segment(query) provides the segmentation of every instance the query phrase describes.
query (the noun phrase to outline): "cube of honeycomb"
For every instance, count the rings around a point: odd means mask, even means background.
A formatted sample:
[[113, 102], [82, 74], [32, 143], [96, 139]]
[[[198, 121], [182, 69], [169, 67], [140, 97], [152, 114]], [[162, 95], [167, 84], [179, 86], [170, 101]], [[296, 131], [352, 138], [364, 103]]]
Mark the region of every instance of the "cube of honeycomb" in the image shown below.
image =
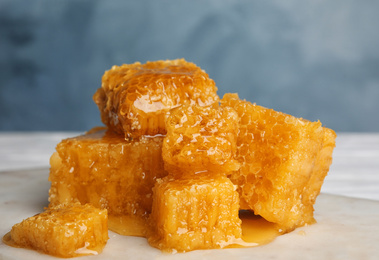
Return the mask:
[[236, 158], [241, 164], [240, 169], [229, 176], [232, 182], [237, 185], [240, 196], [241, 209], [250, 209], [270, 222], [278, 223], [283, 231], [289, 231], [297, 227], [314, 221], [313, 214], [313, 205], [320, 191], [321, 185], [329, 169], [336, 136], [333, 131], [322, 126], [320, 122], [311, 122], [253, 104], [239, 99], [237, 94], [226, 94], [221, 101], [221, 106], [235, 108], [240, 118], [240, 126], [237, 141], [237, 153]]
[[195, 105], [185, 105], [172, 110], [166, 122], [167, 134], [163, 143], [162, 154], [165, 166], [170, 175], [179, 178], [182, 174], [191, 175], [208, 173], [221, 174], [226, 174], [239, 168], [239, 163], [234, 158], [236, 151], [236, 142], [238, 127], [238, 114], [232, 109], [227, 107], [223, 108], [206, 107], [202, 107]]
[[108, 238], [107, 215], [107, 211], [98, 209], [90, 205], [81, 205], [79, 202], [74, 204], [62, 205], [50, 208], [46, 211], [24, 220], [20, 223], [14, 225], [10, 233], [11, 238], [13, 243], [18, 246], [37, 250], [47, 254], [62, 257], [71, 257], [90, 254], [96, 254], [100, 253], [107, 242]]
[[152, 212], [150, 216], [150, 220], [152, 224], [152, 229], [148, 237], [148, 241], [151, 245], [164, 251], [173, 252], [182, 252], [199, 249], [221, 248], [230, 242], [241, 237], [242, 233], [241, 228], [241, 221], [238, 214], [239, 210], [239, 203], [238, 194], [235, 190], [235, 187], [227, 177], [223, 176], [214, 178], [201, 176], [201, 178], [172, 179], [168, 177], [158, 180], [154, 188], [154, 196]]
[[109, 70], [105, 72], [102, 78], [102, 85], [94, 95], [93, 99], [98, 106], [100, 111], [102, 120], [108, 127], [121, 134], [125, 134], [126, 138], [137, 138], [142, 135], [166, 134], [165, 124], [165, 120], [168, 111], [172, 108], [185, 104], [198, 104], [202, 106], [211, 105], [219, 101], [215, 84], [203, 70], [194, 64], [181, 59], [176, 60], [172, 60], [148, 62], [144, 64], [137, 62], [133, 64], [125, 64], [121, 66], [114, 66]]
[[[55, 206], [62, 203], [79, 202], [83, 204], [89, 203], [99, 208], [108, 210], [111, 230], [114, 217], [123, 216], [135, 217], [136, 221], [146, 218], [150, 214], [152, 203], [152, 189], [157, 178], [166, 176], [161, 153], [163, 136], [141, 138], [137, 140], [127, 140], [123, 137], [105, 129], [95, 129], [82, 136], [67, 139], [60, 142], [50, 160], [51, 167], [49, 179], [51, 183], [49, 195], [50, 206]], [[130, 235], [143, 235], [138, 233]]]

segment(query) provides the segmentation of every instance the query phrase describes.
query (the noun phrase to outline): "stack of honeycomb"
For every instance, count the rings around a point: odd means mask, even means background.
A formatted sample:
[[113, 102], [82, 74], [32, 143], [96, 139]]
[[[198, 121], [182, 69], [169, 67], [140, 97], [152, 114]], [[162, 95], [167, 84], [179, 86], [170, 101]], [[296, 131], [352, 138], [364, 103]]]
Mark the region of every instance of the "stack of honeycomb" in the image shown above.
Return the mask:
[[[181, 60], [161, 61], [115, 66], [104, 74], [101, 86], [94, 95], [94, 101], [98, 105], [105, 128], [92, 130], [83, 136], [63, 140], [51, 158], [49, 202], [51, 207], [64, 203], [89, 203], [99, 208], [108, 210], [110, 229], [125, 235], [146, 236], [151, 245], [166, 251], [188, 251], [198, 249], [221, 248], [242, 238], [241, 221], [238, 215], [239, 209], [252, 210], [256, 214], [277, 225], [283, 233], [305, 224], [313, 223], [313, 206], [329, 168], [336, 135], [332, 130], [322, 127], [321, 122], [311, 122], [255, 105], [239, 99], [236, 94], [228, 94], [220, 101], [215, 84], [205, 72], [194, 64]], [[132, 230], [131, 226], [140, 226]]]
[[104, 74], [101, 87], [94, 93], [94, 101], [99, 106], [102, 120], [107, 127], [103, 129], [96, 128], [81, 136], [64, 140], [57, 145], [56, 151], [52, 156], [50, 162], [51, 166], [50, 175], [51, 187], [49, 196], [50, 206], [79, 201], [81, 204], [88, 203], [109, 211], [109, 229], [125, 235], [145, 236], [147, 218], [151, 211], [153, 198], [152, 189], [157, 178], [166, 177], [162, 156], [162, 149], [163, 139], [166, 133], [165, 121], [170, 109], [185, 104], [197, 104], [201, 106], [211, 106], [218, 103], [219, 99], [214, 81], [210, 79], [206, 73], [194, 64], [181, 59], [180, 60], [148, 62], [144, 64], [136, 63], [128, 65], [115, 66]]
[[236, 154], [236, 142], [238, 127], [238, 115], [233, 109], [225, 108], [200, 107], [195, 105], [185, 105], [171, 111], [166, 123], [167, 134], [163, 142], [163, 148], [162, 152], [165, 166], [168, 176], [158, 181], [154, 188], [154, 195], [152, 212], [150, 218], [152, 225], [151, 234], [147, 237], [150, 244], [165, 251], [177, 251], [181, 252], [199, 249], [219, 248], [232, 243], [242, 235], [241, 224], [239, 217], [239, 196], [233, 184], [226, 176], [232, 172], [239, 169], [239, 164], [234, 158]]

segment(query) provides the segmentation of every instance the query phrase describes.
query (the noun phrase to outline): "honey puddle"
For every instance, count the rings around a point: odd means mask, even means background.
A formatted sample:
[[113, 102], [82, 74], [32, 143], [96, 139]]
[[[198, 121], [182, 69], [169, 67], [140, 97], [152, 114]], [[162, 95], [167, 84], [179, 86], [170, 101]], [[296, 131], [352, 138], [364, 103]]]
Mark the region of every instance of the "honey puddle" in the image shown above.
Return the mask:
[[281, 235], [280, 231], [276, 224], [269, 222], [260, 216], [254, 215], [254, 213], [250, 211], [240, 211], [240, 218], [242, 221], [242, 241], [249, 243], [255, 243], [259, 245], [266, 244], [274, 240], [277, 236]]
[[[252, 211], [240, 211], [239, 216], [242, 221], [242, 238], [238, 239], [232, 239], [219, 244], [223, 248], [229, 248], [252, 247], [266, 244], [272, 241], [281, 234], [276, 224], [269, 222], [263, 218], [254, 214]], [[133, 218], [129, 216], [120, 216], [122, 217], [109, 216], [108, 223], [109, 229], [121, 235], [145, 237], [147, 229], [145, 220], [140, 218]]]
[[108, 229], [121, 235], [128, 236], [133, 236], [144, 237], [146, 233], [147, 229], [146, 220], [143, 218], [134, 217], [128, 216], [113, 216], [109, 215], [108, 218]]

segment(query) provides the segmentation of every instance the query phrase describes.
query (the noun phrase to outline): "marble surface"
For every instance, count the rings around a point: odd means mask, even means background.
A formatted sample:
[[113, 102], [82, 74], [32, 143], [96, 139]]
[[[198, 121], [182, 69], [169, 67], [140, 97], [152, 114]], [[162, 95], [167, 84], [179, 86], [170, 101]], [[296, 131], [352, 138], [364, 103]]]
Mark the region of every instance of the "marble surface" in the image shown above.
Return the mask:
[[[379, 227], [377, 223], [379, 216], [379, 201], [358, 199], [332, 195], [322, 194], [318, 197], [315, 209], [316, 224], [299, 228], [292, 232], [277, 238], [272, 242], [266, 245], [254, 248], [211, 250], [200, 250], [182, 254], [163, 254], [158, 250], [149, 246], [146, 239], [142, 238], [121, 236], [109, 231], [110, 238], [103, 252], [96, 256], [79, 257], [82, 259], [155, 259], [159, 260], [192, 259], [216, 259], [221, 260], [240, 259], [289, 259], [293, 260], [334, 259], [348, 260], [359, 259], [377, 259], [379, 252], [377, 245], [379, 238]], [[48, 173], [47, 169], [10, 171], [1, 173], [0, 208], [1, 212], [0, 229], [0, 235], [8, 232], [14, 224], [43, 210], [47, 203], [47, 196], [49, 185], [47, 179]], [[35, 251], [9, 247], [0, 242], [0, 259], [9, 260], [58, 259], [51, 256], [41, 254]]]
[[[339, 133], [332, 166], [322, 188], [322, 193], [317, 200], [315, 215], [317, 224], [301, 228], [278, 238], [273, 242], [262, 247], [241, 249], [196, 251], [184, 254], [166, 255], [147, 245], [145, 238], [123, 237], [111, 232], [109, 241], [103, 253], [98, 256], [84, 257], [79, 259], [124, 259], [130, 257], [144, 259], [255, 259], [378, 259], [379, 249], [376, 244], [379, 239], [379, 226], [377, 222], [379, 218], [379, 134], [367, 134]], [[27, 217], [42, 211], [47, 204], [47, 195], [49, 187], [48, 176], [49, 158], [53, 152], [56, 145], [61, 139], [77, 135], [77, 132], [63, 132], [45, 133], [41, 132], [25, 133], [8, 133], [2, 132], [0, 136], [0, 233], [4, 234], [9, 231], [12, 225]], [[56, 259], [30, 250], [16, 249], [0, 244], [0, 259]]]

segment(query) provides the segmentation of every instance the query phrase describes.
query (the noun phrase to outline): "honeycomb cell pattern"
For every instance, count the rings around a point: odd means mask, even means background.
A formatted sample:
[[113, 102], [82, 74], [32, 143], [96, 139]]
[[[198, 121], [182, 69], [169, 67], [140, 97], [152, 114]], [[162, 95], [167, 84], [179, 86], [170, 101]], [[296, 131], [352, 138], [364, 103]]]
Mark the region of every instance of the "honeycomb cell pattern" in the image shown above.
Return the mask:
[[96, 254], [100, 253], [107, 242], [108, 238], [107, 211], [99, 209], [87, 204], [82, 206], [80, 203], [75, 203], [71, 204], [62, 204], [51, 208], [41, 213], [26, 219], [19, 223], [14, 225], [10, 233], [13, 241], [17, 246], [33, 249], [52, 255], [62, 257], [72, 257], [90, 254]]
[[207, 106], [218, 102], [217, 88], [214, 81], [210, 79], [207, 73], [193, 63], [185, 61], [183, 58], [178, 60], [154, 61], [143, 64], [138, 62], [131, 64], [126, 64], [119, 66], [114, 66], [109, 70], [105, 72], [102, 78], [102, 86], [96, 92], [93, 97], [94, 101], [98, 105], [103, 123], [117, 133], [124, 134], [126, 138], [138, 138], [143, 135], [149, 135], [166, 134], [165, 123], [165, 119], [170, 109], [185, 104], [197, 104], [201, 106]]
[[221, 106], [234, 108], [239, 116], [239, 131], [237, 139], [237, 151], [236, 158], [241, 164], [240, 169], [229, 176], [233, 183], [237, 185], [240, 196], [240, 203], [241, 209], [249, 209], [271, 222], [278, 223], [283, 232], [290, 231], [299, 226], [313, 223], [313, 204], [320, 191], [322, 183], [329, 169], [336, 136], [333, 130], [322, 127], [321, 122], [311, 122], [253, 104], [244, 100], [240, 100], [237, 94], [226, 94], [221, 101]]
[[[106, 127], [93, 129], [84, 135], [64, 140], [57, 145], [56, 152], [51, 156], [49, 207], [54, 207], [62, 203], [89, 203], [98, 208], [107, 210], [110, 223], [116, 232], [123, 230], [120, 234], [146, 236], [151, 245], [165, 251], [182, 252], [199, 249], [219, 248], [229, 243], [230, 238], [241, 238], [241, 221], [238, 216], [239, 209], [252, 211], [271, 223], [277, 232], [288, 232], [297, 227], [314, 222], [313, 207], [331, 163], [336, 136], [333, 130], [323, 127], [320, 122], [312, 122], [256, 105], [240, 99], [237, 94], [226, 94], [220, 101], [215, 83], [206, 73], [193, 63], [180, 59], [114, 66], [103, 74], [102, 85], [92, 97], [100, 110], [101, 118]], [[133, 226], [138, 227], [133, 232], [128, 229]]]
[[238, 129], [238, 116], [234, 109], [217, 107], [202, 107], [195, 105], [183, 105], [183, 106], [173, 109], [166, 122], [167, 133], [163, 143], [162, 154], [166, 170], [171, 176], [182, 177], [192, 177], [197, 174], [208, 174], [208, 173], [224, 175], [239, 168], [239, 163], [234, 159], [236, 152], [236, 141]]
[[50, 160], [51, 167], [49, 180], [52, 181], [49, 196], [50, 206], [56, 206], [62, 203], [82, 202], [82, 204], [89, 203], [101, 209], [107, 209], [110, 216], [136, 216], [145, 217], [151, 212], [152, 198], [152, 189], [156, 179], [166, 176], [161, 153], [163, 140], [162, 136], [142, 138], [138, 140], [125, 140], [123, 136], [101, 128], [95, 128], [84, 135], [63, 140], [57, 145], [56, 150]]
[[148, 236], [148, 240], [151, 245], [164, 251], [173, 252], [184, 252], [199, 249], [221, 248], [231, 240], [240, 238], [242, 234], [241, 225], [241, 221], [238, 214], [239, 210], [239, 197], [232, 182], [226, 176], [212, 177], [197, 176], [191, 179], [171, 179], [169, 176], [158, 181], [154, 188], [154, 199], [152, 211], [150, 218], [153, 228]]

